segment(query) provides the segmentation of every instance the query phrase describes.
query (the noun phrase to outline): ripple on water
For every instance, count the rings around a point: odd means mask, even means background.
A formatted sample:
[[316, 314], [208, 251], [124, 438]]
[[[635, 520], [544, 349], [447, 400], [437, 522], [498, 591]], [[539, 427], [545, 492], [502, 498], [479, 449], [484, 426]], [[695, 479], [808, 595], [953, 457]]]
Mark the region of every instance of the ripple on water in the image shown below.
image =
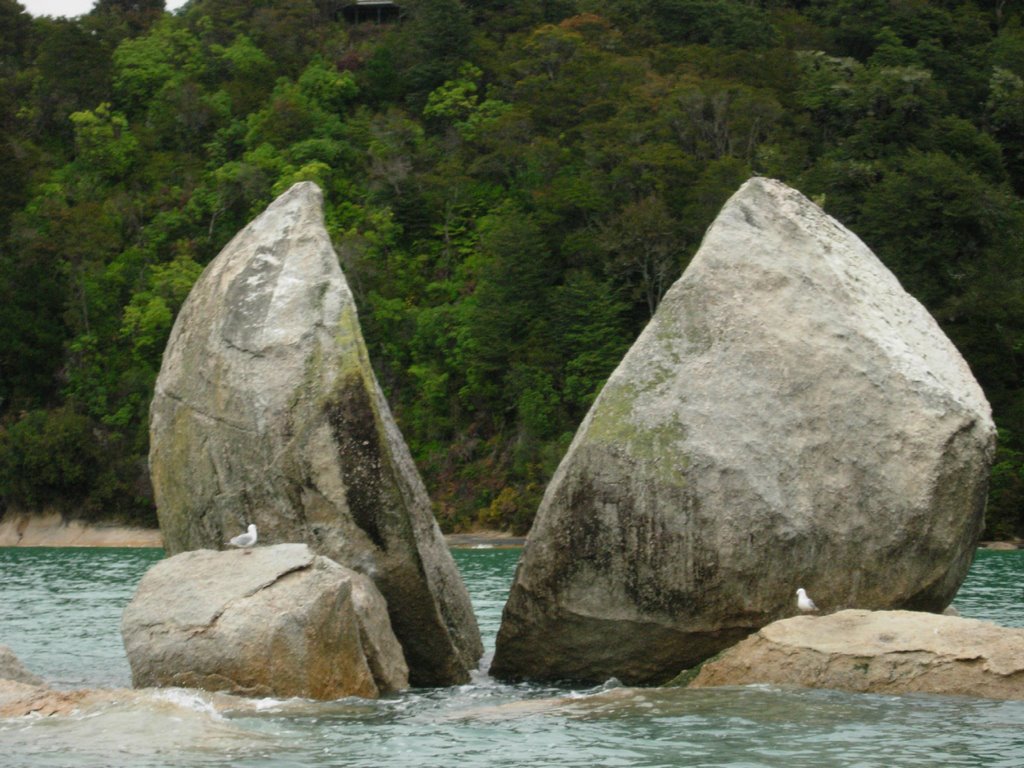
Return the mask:
[[[479, 672], [469, 684], [446, 689], [412, 690], [376, 701], [244, 700], [186, 691], [140, 692], [135, 702], [106, 703], [67, 718], [0, 720], [0, 763], [5, 768], [48, 768], [52, 766], [185, 766], [306, 766], [490, 768], [509, 766], [785, 766], [789, 768], [876, 766], [992, 766], [1024, 766], [1024, 703], [921, 696], [891, 697], [756, 686], [710, 690], [634, 689], [611, 685], [574, 690], [549, 686], [505, 685]], [[0, 622], [3, 638], [31, 669], [66, 686], [126, 686], [129, 677], [118, 630], [120, 615], [142, 574], [161, 554], [154, 550], [0, 550]], [[1021, 626], [1020, 589], [1024, 584], [1024, 553], [980, 552], [956, 604], [962, 615]], [[456, 551], [455, 555], [469, 588], [487, 648], [492, 648], [518, 552], [500, 549]]]
[[976, 618], [992, 621], [1003, 626], [1024, 627], [1024, 550], [1001, 551], [997, 550], [978, 549], [967, 579], [954, 600], [953, 605], [965, 617]]

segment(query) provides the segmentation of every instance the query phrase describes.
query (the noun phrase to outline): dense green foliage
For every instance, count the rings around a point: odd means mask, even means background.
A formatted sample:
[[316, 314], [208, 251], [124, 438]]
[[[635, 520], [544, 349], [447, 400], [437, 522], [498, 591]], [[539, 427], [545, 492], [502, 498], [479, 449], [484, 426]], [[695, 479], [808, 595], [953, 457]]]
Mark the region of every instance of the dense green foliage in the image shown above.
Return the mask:
[[988, 515], [990, 535], [1024, 533], [1024, 270], [1024, 25], [1007, 3], [858, 0], [548, 0], [407, 0], [402, 23], [350, 25], [333, 0], [194, 0], [173, 16], [157, 1], [102, 0], [77, 20], [31, 19], [15, 0], [0, 0], [0, 326], [0, 492], [8, 505], [31, 508], [50, 503], [87, 514], [153, 520], [146, 468], [148, 400], [175, 314], [200, 271], [235, 232], [292, 182], [311, 178], [325, 190], [328, 226], [357, 299], [375, 368], [424, 475], [443, 526], [527, 527], [546, 483], [598, 389], [686, 264], [720, 205], [752, 173], [777, 177], [809, 194], [865, 239], [959, 345], [992, 402], [1001, 435]]

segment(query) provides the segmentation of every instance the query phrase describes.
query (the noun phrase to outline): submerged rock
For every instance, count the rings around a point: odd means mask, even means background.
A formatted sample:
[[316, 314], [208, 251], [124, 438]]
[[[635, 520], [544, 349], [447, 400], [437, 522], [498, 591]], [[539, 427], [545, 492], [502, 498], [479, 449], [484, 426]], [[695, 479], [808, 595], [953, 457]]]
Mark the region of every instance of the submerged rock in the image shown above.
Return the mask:
[[[36, 685], [0, 679], [0, 718], [33, 717], [92, 717], [108, 712], [113, 708], [120, 708], [139, 715], [143, 722], [155, 716], [168, 715], [173, 718], [174, 726], [169, 732], [180, 738], [181, 746], [194, 747], [191, 733], [181, 727], [184, 718], [192, 716], [205, 716], [221, 720], [220, 715], [247, 715], [266, 714], [265, 699], [249, 699], [222, 693], [169, 688], [159, 689], [88, 688], [68, 690], [56, 690], [44, 684]], [[296, 698], [280, 702], [278, 709], [294, 709], [307, 715], [311, 708], [325, 705]], [[155, 733], [169, 730], [148, 728], [141, 737], [151, 744]]]
[[1007, 699], [1024, 699], [1024, 629], [1000, 627], [989, 622], [910, 611], [885, 611], [847, 610], [821, 617], [800, 616], [772, 623], [703, 665], [688, 686], [698, 688], [727, 685], [772, 684], [892, 694], [927, 693]]
[[[42, 717], [69, 715], [91, 707], [96, 701], [109, 702], [114, 693], [92, 690], [56, 691], [40, 683], [30, 683], [0, 678], [0, 718], [25, 717], [29, 716]], [[130, 692], [124, 691], [124, 695], [130, 698]]]
[[284, 544], [241, 552], [189, 551], [160, 562], [147, 572], [123, 615], [122, 632], [135, 687], [191, 687], [249, 696], [294, 696], [332, 700], [346, 696], [373, 697], [407, 687], [407, 669], [401, 649], [391, 630], [384, 600], [368, 578], [314, 553], [304, 544]]
[[222, 548], [225, 541], [255, 522], [261, 543], [304, 542], [338, 563], [370, 575], [386, 598], [393, 628], [404, 648], [414, 685], [438, 685], [465, 681], [483, 651], [468, 595], [432, 514], [427, 494], [370, 366], [352, 297], [323, 223], [320, 189], [308, 182], [293, 186], [236, 236], [205, 270], [182, 308], [166, 348], [151, 407], [150, 465], [161, 530], [169, 554], [200, 548]]
[[6, 680], [29, 685], [43, 685], [43, 680], [26, 668], [9, 647], [0, 644], [0, 680]]
[[750, 179], [724, 206], [687, 270], [665, 296], [656, 314], [602, 389], [546, 491], [504, 611], [491, 673], [500, 678], [604, 680], [613, 676], [627, 683], [660, 682], [729, 646], [760, 627], [795, 612], [794, 590], [804, 586], [824, 611], [842, 607], [944, 609], [967, 573], [980, 529], [995, 434], [989, 406], [961, 356], [929, 315], [858, 238], [797, 192], [774, 180]]

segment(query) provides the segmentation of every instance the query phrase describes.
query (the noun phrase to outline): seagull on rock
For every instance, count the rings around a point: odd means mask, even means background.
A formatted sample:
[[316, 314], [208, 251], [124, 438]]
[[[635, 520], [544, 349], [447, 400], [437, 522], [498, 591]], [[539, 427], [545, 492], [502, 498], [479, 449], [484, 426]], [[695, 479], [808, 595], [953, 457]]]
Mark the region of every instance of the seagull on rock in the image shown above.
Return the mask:
[[819, 610], [811, 598], [808, 596], [803, 588], [799, 588], [796, 590], [797, 598], [797, 607], [802, 612], [813, 612]]
[[246, 533], [241, 534], [234, 537], [227, 543], [235, 547], [245, 549], [247, 555], [257, 541], [257, 530], [255, 524], [249, 524]]

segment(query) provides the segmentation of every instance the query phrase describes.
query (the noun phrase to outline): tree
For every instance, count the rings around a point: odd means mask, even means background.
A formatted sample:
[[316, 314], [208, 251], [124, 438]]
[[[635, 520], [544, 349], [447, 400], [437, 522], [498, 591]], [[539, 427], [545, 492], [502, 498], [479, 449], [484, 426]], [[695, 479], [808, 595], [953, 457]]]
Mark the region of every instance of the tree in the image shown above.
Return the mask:
[[994, 67], [989, 86], [989, 96], [986, 104], [990, 129], [1000, 144], [1004, 161], [1018, 194], [1024, 193], [1024, 121], [1024, 79], [1010, 70], [1000, 67]]
[[408, 6], [409, 19], [400, 32], [394, 50], [397, 54], [399, 71], [409, 103], [415, 108], [420, 108], [431, 91], [457, 75], [462, 62], [468, 59], [472, 40], [472, 27], [469, 13], [459, 0], [413, 0]]
[[66, 407], [47, 411], [33, 409], [0, 433], [0, 496], [28, 510], [38, 510], [48, 504], [80, 503], [86, 498], [90, 484], [98, 474], [101, 461], [88, 419]]
[[858, 231], [896, 274], [907, 289], [934, 312], [941, 312], [944, 302], [965, 292], [973, 280], [989, 271], [1024, 234], [1019, 206], [1005, 190], [990, 184], [945, 154], [913, 152], [889, 171], [871, 191], [865, 201]]
[[644, 303], [649, 317], [653, 315], [662, 297], [681, 272], [684, 248], [679, 236], [677, 223], [670, 216], [664, 202], [656, 196], [650, 196], [627, 206], [605, 226], [598, 241], [607, 254], [610, 275], [632, 287], [634, 298]]
[[466, 316], [461, 325], [458, 347], [459, 361], [465, 372], [466, 384], [459, 396], [470, 409], [488, 409], [501, 418], [512, 406], [503, 395], [502, 382], [516, 361], [529, 356], [530, 342], [543, 328], [547, 320], [546, 294], [556, 275], [555, 265], [538, 225], [532, 217], [512, 207], [505, 207], [481, 222], [479, 262], [472, 268], [476, 287], [465, 305]]
[[164, 15], [165, 7], [165, 0], [97, 0], [89, 14], [97, 23], [97, 27], [103, 30], [107, 36], [134, 37], [143, 33]]
[[92, 31], [82, 20], [44, 19], [37, 22], [37, 54], [34, 64], [35, 75], [30, 109], [36, 131], [51, 141], [55, 138], [61, 141], [70, 139], [70, 129], [66, 119], [72, 112], [93, 108], [99, 103], [111, 101], [111, 67], [110, 54], [105, 45], [98, 45]]
[[76, 169], [96, 176], [101, 179], [116, 180], [122, 178], [136, 161], [138, 153], [138, 143], [131, 131], [124, 116], [110, 111], [109, 103], [102, 103], [94, 110], [87, 110], [73, 113], [70, 118], [75, 134], [75, 156]]
[[30, 172], [37, 162], [34, 150], [26, 134], [24, 120], [20, 115], [29, 95], [31, 84], [24, 71], [31, 61], [35, 38], [31, 18], [21, 5], [11, 0], [0, 0], [0, 168], [5, 169], [5, 182], [0, 191], [0, 232], [7, 231], [10, 216], [27, 201]]
[[761, 9], [737, 0], [653, 0], [649, 5], [649, 24], [652, 31], [666, 41], [678, 44], [687, 43], [710, 44], [719, 48], [740, 48], [745, 49], [769, 47], [777, 43], [778, 38], [768, 16]]
[[189, 79], [202, 77], [206, 66], [199, 40], [175, 19], [167, 18], [156, 25], [145, 36], [124, 40], [114, 52], [112, 58], [114, 66], [113, 85], [119, 100], [130, 116], [140, 114], [158, 92], [166, 86], [177, 88]]
[[[63, 318], [66, 287], [62, 276], [52, 263], [34, 257], [15, 243], [8, 249], [5, 244], [0, 253], [0, 414], [48, 406], [54, 403], [58, 387], [59, 369], [63, 356], [63, 346], [67, 333]], [[32, 286], [32, 290], [25, 290], [23, 286]]]
[[706, 80], [699, 83], [685, 81], [673, 89], [669, 95], [670, 124], [679, 143], [686, 152], [699, 158], [709, 160], [730, 156], [751, 162], [759, 145], [766, 140], [782, 116], [782, 109], [776, 98], [769, 92], [743, 85]]
[[562, 350], [565, 361], [564, 370], [563, 399], [575, 420], [581, 419], [611, 372], [619, 363], [634, 339], [626, 322], [628, 305], [621, 297], [616, 281], [598, 279], [588, 271], [574, 270], [568, 274], [565, 282], [556, 289], [553, 305], [557, 326], [561, 331], [556, 344]]

